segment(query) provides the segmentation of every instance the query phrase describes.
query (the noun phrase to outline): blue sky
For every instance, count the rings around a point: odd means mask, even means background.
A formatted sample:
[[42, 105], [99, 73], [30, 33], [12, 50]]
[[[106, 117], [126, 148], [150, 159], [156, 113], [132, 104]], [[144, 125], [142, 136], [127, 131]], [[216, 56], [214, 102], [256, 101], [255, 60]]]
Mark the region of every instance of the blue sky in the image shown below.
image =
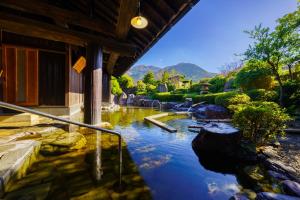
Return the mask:
[[234, 54], [238, 54], [244, 52], [251, 41], [243, 31], [253, 29], [255, 25], [262, 23], [263, 26], [274, 27], [277, 19], [285, 14], [296, 10], [297, 6], [297, 0], [200, 0], [200, 2], [186, 15], [154, 46], [134, 65], [142, 64], [163, 67], [176, 64], [182, 62], [188, 62], [196, 64], [209, 71], [217, 73], [222, 65], [238, 60]]

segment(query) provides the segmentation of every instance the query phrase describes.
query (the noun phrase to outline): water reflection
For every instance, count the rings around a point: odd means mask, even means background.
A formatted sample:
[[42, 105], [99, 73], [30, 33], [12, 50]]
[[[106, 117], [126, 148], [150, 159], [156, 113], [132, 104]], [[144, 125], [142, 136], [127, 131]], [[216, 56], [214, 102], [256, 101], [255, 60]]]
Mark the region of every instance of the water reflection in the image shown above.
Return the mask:
[[191, 200], [195, 199], [210, 200], [214, 199], [219, 200], [227, 200], [241, 190], [234, 172], [229, 170], [224, 170], [218, 171], [218, 165], [222, 167], [223, 164], [217, 163], [209, 166], [210, 161], [206, 160], [199, 162], [199, 159], [192, 149], [191, 143], [196, 134], [188, 131], [188, 125], [196, 125], [196, 122], [183, 116], [160, 119], [169, 125], [178, 129], [178, 133], [170, 133], [159, 128], [151, 124], [143, 122], [144, 117], [158, 113], [152, 110], [125, 108], [116, 113], [112, 113], [103, 117], [104, 120], [113, 119], [112, 123], [115, 127], [115, 129], [121, 131], [124, 139], [125, 139], [131, 156], [138, 167], [141, 174], [150, 188], [154, 199], [187, 199]]
[[103, 173], [102, 166], [102, 160], [101, 162], [102, 157], [102, 153], [101, 148], [102, 150], [101, 143], [101, 132], [97, 131], [96, 132], [95, 144], [96, 146], [95, 155], [93, 169], [94, 179], [98, 182], [100, 181]]

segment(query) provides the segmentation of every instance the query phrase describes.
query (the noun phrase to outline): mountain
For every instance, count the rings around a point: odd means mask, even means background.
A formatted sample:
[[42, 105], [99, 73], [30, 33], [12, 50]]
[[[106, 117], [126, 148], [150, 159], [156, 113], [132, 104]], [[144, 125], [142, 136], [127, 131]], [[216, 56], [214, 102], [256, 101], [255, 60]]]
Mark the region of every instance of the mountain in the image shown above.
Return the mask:
[[143, 79], [143, 76], [149, 71], [153, 71], [155, 75], [160, 69], [161, 71], [161, 68], [154, 66], [138, 65], [136, 66], [134, 66], [126, 73], [131, 76], [135, 81]]
[[214, 73], [211, 73], [196, 65], [191, 63], [180, 63], [178, 64], [161, 68], [154, 66], [150, 66], [140, 65], [132, 67], [127, 73], [134, 78], [135, 81], [142, 79], [145, 74], [150, 70], [153, 71], [157, 78], [161, 77], [161, 76], [165, 70], [171, 73], [181, 74], [185, 76], [185, 79], [196, 81], [200, 81], [198, 80], [204, 78], [209, 78], [214, 76], [218, 74]]

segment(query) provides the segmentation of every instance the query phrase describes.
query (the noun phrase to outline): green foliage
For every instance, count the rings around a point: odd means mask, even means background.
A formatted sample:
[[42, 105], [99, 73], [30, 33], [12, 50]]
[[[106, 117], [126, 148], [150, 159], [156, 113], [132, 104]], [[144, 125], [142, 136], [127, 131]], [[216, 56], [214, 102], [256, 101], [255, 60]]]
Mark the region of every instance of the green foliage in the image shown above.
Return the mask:
[[142, 80], [138, 80], [140, 81], [137, 81], [137, 93], [146, 92], [146, 85]]
[[172, 83], [167, 83], [168, 91], [174, 91], [176, 89], [175, 85], [171, 84]]
[[217, 96], [215, 98], [215, 104], [218, 105], [225, 107], [228, 107], [230, 104], [230, 99], [238, 95], [239, 95], [236, 91], [233, 91], [229, 92], [217, 93]]
[[233, 124], [239, 128], [243, 132], [243, 136], [256, 144], [262, 144], [271, 139], [276, 139], [277, 136], [284, 133], [285, 124], [290, 118], [285, 112], [285, 110], [281, 109], [278, 104], [273, 102], [269, 102], [255, 101], [257, 102], [252, 102], [245, 104], [240, 104], [235, 111], [233, 118]]
[[195, 83], [197, 84], [192, 84], [189, 91], [191, 92], [195, 92], [199, 94], [201, 91], [202, 86], [201, 85], [200, 83]]
[[272, 33], [269, 28], [262, 27], [261, 25], [255, 27], [255, 29], [247, 32], [254, 41], [249, 47], [244, 54], [246, 60], [259, 60], [266, 63], [268, 67], [272, 72], [278, 82], [279, 86], [280, 98], [280, 104], [283, 105], [283, 97], [284, 93], [282, 85], [283, 85], [280, 75], [280, 73], [282, 66], [286, 65], [290, 66], [292, 64], [300, 58], [300, 16], [300, 10], [298, 6], [298, 9], [293, 13], [288, 14], [281, 18], [277, 22], [278, 24]]
[[146, 90], [149, 95], [151, 95], [156, 92], [156, 86], [151, 84], [146, 84]]
[[198, 95], [194, 97], [193, 98], [193, 103], [196, 103], [205, 102], [209, 104], [213, 104], [215, 103], [215, 99], [217, 95], [218, 97], [219, 93], [215, 93], [213, 94], [204, 94]]
[[111, 93], [117, 96], [120, 96], [122, 93], [123, 92], [119, 84], [118, 80], [114, 77], [112, 77], [111, 82], [112, 86]]
[[143, 81], [145, 84], [156, 85], [156, 82], [155, 77], [153, 71], [149, 71], [144, 75], [143, 80]]
[[247, 62], [244, 66], [237, 74], [235, 80], [236, 85], [240, 87], [244, 90], [258, 89], [262, 88], [263, 89], [271, 89], [273, 86], [273, 79], [271, 75], [272, 73], [270, 69], [265, 62], [260, 61], [256, 60], [252, 60]]
[[286, 65], [290, 66], [299, 61], [300, 57], [300, 26], [300, 5], [297, 10], [295, 12], [291, 13], [288, 14], [277, 20], [278, 24], [275, 31], [282, 41], [281, 41], [286, 49], [283, 50], [283, 63]]
[[228, 104], [231, 105], [246, 104], [250, 102], [251, 100], [251, 98], [246, 94], [238, 94], [236, 95], [235, 95], [230, 98], [229, 97]]
[[283, 99], [283, 104], [285, 107], [289, 107], [293, 105], [295, 105], [300, 106], [299, 101], [294, 97], [297, 97], [297, 94], [300, 90], [300, 82], [296, 80], [290, 80], [286, 82], [283, 85], [284, 94]]
[[224, 91], [224, 86], [226, 82], [226, 78], [224, 76], [220, 75], [218, 76], [216, 76], [210, 79], [209, 82], [211, 85], [209, 87], [209, 91], [213, 93], [222, 92]]
[[129, 89], [134, 87], [134, 81], [132, 77], [127, 74], [126, 74], [122, 75], [122, 76], [118, 78], [118, 83], [119, 81], [120, 87], [124, 90]]
[[172, 93], [177, 94], [187, 94], [189, 91], [189, 89], [184, 88], [180, 88], [173, 91], [175, 92]]
[[164, 71], [162, 75], [161, 83], [162, 82], [163, 83], [168, 83], [168, 80], [170, 76], [168, 71]]
[[157, 93], [153, 95], [153, 99], [156, 99], [162, 102], [180, 102], [184, 101], [184, 95], [182, 94], [172, 94], [169, 92], [165, 92], [161, 93]]
[[147, 92], [145, 91], [138, 91], [137, 90], [136, 95], [145, 96], [147, 95]]
[[231, 110], [234, 114], [235, 110], [237, 110], [241, 103], [242, 104], [248, 104], [251, 100], [251, 98], [246, 94], [238, 94], [234, 96], [230, 98], [229, 98], [228, 102], [228, 106], [229, 110]]
[[254, 101], [271, 101], [276, 102], [278, 99], [278, 93], [277, 95], [276, 91], [270, 91], [263, 89], [252, 89], [254, 90], [250, 90], [246, 92], [249, 97], [250, 95], [250, 98]]

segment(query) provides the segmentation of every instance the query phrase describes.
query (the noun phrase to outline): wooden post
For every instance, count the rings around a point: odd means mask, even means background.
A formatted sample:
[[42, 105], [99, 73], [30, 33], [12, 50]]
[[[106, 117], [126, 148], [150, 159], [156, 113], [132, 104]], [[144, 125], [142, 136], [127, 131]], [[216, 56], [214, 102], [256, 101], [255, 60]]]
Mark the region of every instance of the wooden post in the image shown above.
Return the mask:
[[85, 71], [85, 82], [84, 105], [85, 108], [84, 113], [84, 122], [90, 124], [95, 125], [100, 124], [101, 120], [101, 114], [102, 92], [102, 61], [103, 57], [102, 50], [100, 46], [95, 44], [89, 44], [87, 47], [87, 65]]
[[103, 87], [102, 96], [102, 101], [105, 102], [111, 103], [112, 99], [111, 101], [111, 75], [106, 72], [108, 71], [104, 70], [103, 69], [102, 80]]

